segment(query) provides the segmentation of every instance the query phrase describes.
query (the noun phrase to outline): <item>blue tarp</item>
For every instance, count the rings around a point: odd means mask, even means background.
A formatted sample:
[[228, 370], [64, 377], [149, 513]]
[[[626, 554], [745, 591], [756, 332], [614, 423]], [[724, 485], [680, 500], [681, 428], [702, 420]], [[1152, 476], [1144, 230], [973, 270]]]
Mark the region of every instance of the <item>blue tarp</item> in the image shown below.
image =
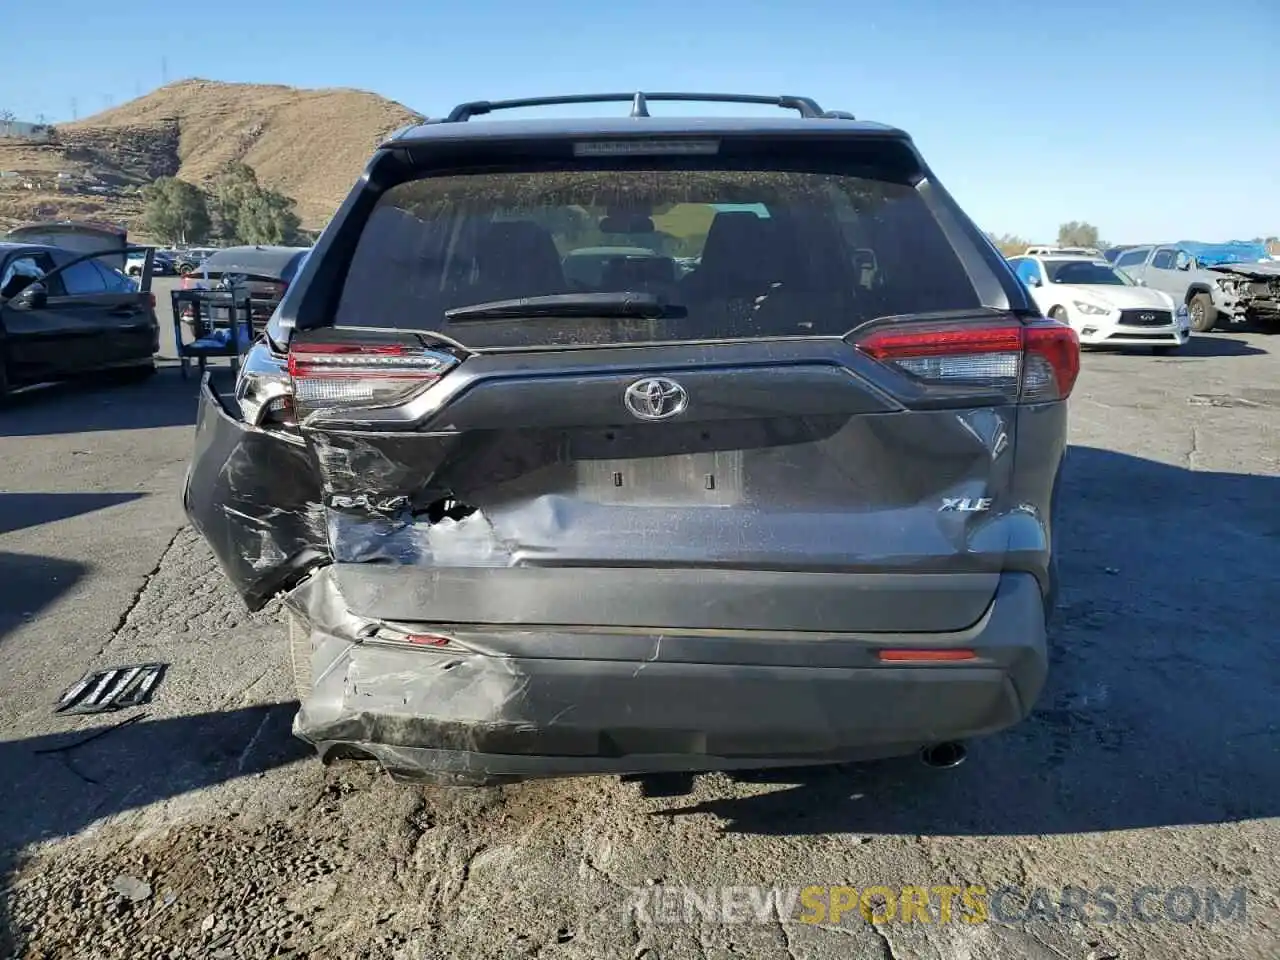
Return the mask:
[[[206, 350], [213, 349], [221, 349], [231, 345], [232, 335], [230, 328], [215, 328], [209, 335], [194, 341], [188, 346]], [[239, 335], [240, 339], [239, 344], [242, 349], [247, 349], [253, 342], [253, 334], [251, 328], [244, 324], [240, 324]]]
[[1247, 241], [1235, 241], [1214, 244], [1189, 241], [1182, 241], [1178, 245], [1205, 267], [1234, 263], [1254, 263], [1268, 258], [1266, 243]]

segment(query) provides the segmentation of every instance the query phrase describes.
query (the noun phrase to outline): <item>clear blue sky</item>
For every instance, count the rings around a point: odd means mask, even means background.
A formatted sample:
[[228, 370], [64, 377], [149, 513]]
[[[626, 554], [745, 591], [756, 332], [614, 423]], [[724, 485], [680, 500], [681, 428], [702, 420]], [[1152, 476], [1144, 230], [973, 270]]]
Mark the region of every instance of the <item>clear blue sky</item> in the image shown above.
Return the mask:
[[813, 95], [822, 105], [909, 129], [941, 179], [985, 229], [1052, 241], [1062, 220], [1092, 221], [1112, 241], [1151, 238], [1222, 240], [1280, 233], [1280, 0], [1236, 0], [1228, 4], [1179, 0], [1060, 0], [1045, 4], [996, 0], [648, 0], [634, 3], [579, 0], [379, 0], [224, 0], [195, 6], [171, 0], [57, 0], [50, 31], [14, 34], [4, 44], [0, 105], [24, 119], [70, 120], [73, 98], [80, 118], [182, 77], [368, 89], [435, 116], [461, 100], [611, 89], [674, 88]]

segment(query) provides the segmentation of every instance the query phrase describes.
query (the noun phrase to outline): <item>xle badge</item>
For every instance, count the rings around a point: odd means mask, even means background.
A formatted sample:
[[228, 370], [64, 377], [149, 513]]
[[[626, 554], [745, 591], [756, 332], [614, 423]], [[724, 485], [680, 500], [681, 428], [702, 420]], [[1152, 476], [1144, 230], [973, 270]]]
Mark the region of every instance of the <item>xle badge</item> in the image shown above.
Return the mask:
[[939, 512], [981, 512], [986, 511], [991, 507], [992, 498], [944, 498], [942, 506], [939, 508]]

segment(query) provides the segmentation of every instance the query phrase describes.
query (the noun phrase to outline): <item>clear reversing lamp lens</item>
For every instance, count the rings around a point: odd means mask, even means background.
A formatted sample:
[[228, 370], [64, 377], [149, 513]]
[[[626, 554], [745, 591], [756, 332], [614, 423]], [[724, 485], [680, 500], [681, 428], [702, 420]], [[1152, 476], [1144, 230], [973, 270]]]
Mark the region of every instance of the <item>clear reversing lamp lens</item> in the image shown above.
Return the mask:
[[1020, 372], [1021, 364], [1021, 353], [988, 353], [970, 355], [905, 357], [894, 360], [896, 365], [919, 378], [932, 381], [1003, 382], [1016, 383]]

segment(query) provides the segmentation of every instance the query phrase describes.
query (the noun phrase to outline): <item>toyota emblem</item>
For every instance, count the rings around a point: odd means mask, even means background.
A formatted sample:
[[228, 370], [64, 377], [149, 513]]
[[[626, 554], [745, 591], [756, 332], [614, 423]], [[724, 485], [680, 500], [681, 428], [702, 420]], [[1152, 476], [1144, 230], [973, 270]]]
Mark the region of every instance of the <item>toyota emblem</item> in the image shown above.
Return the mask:
[[637, 380], [627, 387], [624, 394], [624, 403], [630, 413], [638, 419], [650, 421], [666, 420], [682, 413], [688, 406], [688, 394], [681, 385], [670, 379], [659, 377]]

